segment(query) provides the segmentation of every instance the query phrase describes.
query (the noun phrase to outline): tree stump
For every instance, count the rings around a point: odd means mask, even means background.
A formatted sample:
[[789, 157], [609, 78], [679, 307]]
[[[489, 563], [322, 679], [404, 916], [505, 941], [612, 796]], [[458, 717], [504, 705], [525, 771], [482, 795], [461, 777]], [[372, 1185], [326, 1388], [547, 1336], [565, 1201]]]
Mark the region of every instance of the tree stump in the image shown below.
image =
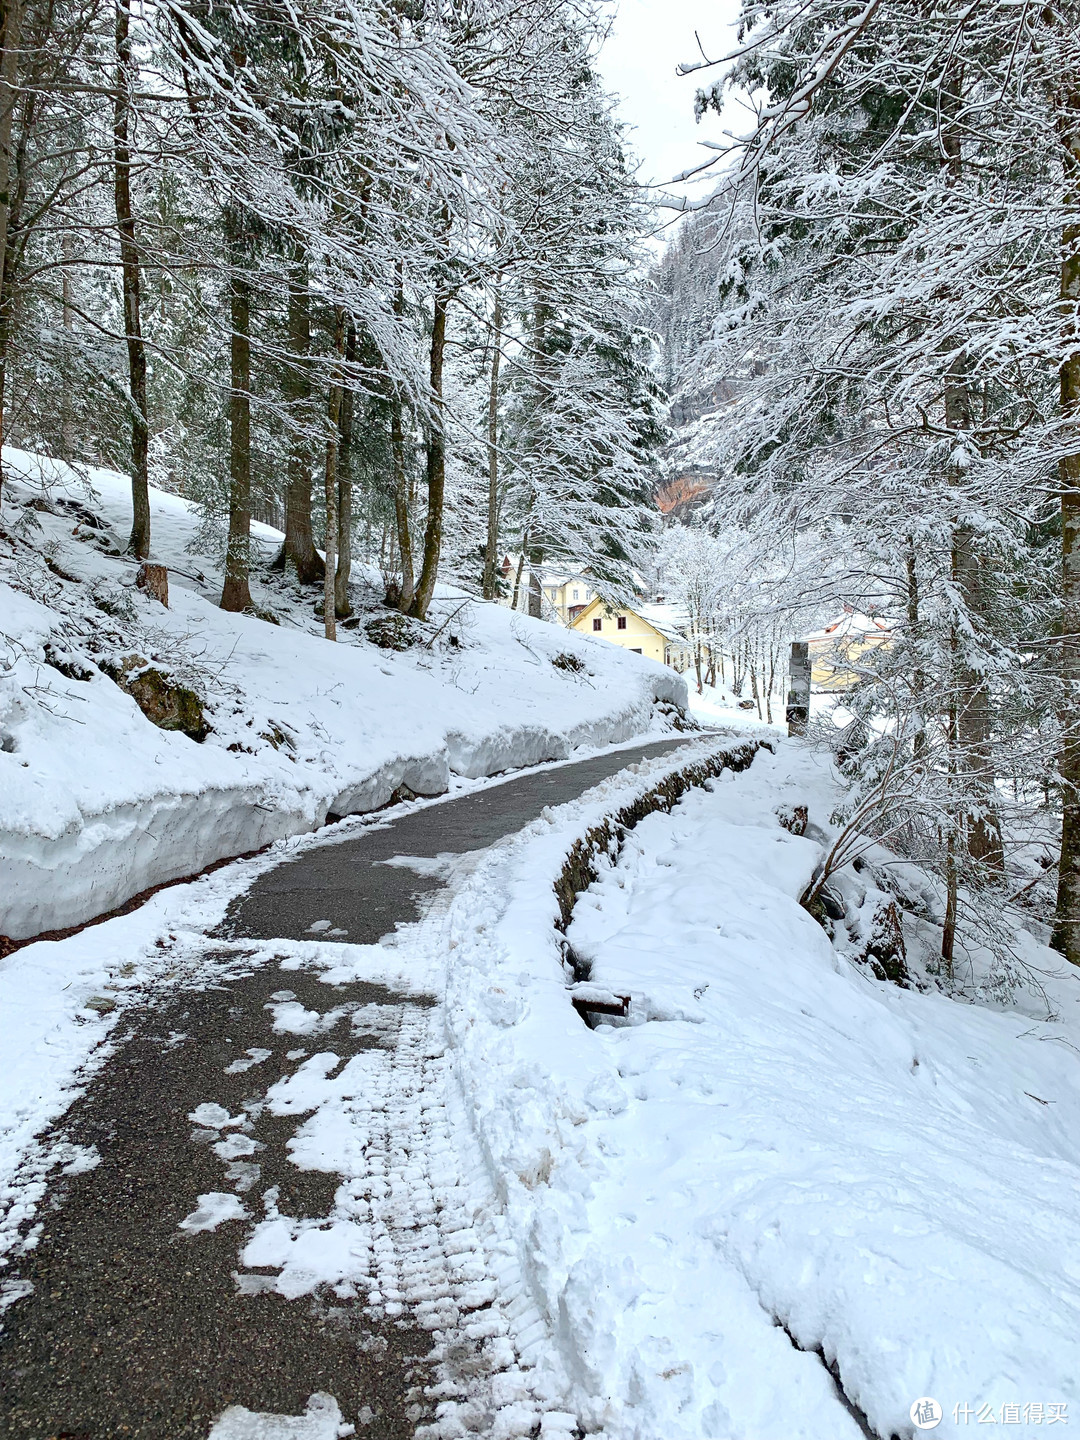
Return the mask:
[[168, 574], [166, 565], [144, 562], [139, 569], [136, 582], [137, 586], [151, 595], [167, 608], [169, 604], [168, 595]]

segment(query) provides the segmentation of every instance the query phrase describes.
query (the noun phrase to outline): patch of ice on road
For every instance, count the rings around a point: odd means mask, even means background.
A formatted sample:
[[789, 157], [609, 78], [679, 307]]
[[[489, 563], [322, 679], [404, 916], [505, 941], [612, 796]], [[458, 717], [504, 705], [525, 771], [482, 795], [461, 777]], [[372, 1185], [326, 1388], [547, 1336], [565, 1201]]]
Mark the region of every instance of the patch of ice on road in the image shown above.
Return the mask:
[[243, 1193], [250, 1189], [259, 1178], [261, 1173], [260, 1165], [235, 1159], [226, 1169], [226, 1178], [234, 1182], [237, 1191]]
[[333, 923], [331, 920], [323, 919], [319, 919], [310, 924], [308, 928], [309, 932], [318, 933], [322, 933], [330, 930]]
[[273, 1016], [273, 1028], [275, 1033], [284, 1034], [307, 1035], [326, 1032], [334, 1028], [344, 1016], [350, 1013], [356, 1006], [341, 1006], [324, 1013], [308, 1009], [299, 1001], [292, 1000], [267, 1006]]
[[310, 1396], [304, 1415], [286, 1416], [252, 1411], [243, 1406], [234, 1405], [225, 1410], [210, 1431], [208, 1440], [341, 1440], [354, 1433], [354, 1427], [344, 1423], [336, 1399], [322, 1392]]
[[263, 1144], [245, 1134], [232, 1134], [212, 1146], [213, 1150], [220, 1160], [233, 1161], [253, 1154], [265, 1148]]
[[94, 1169], [101, 1163], [102, 1158], [96, 1146], [83, 1146], [69, 1142], [65, 1142], [54, 1149], [53, 1158], [61, 1162], [61, 1173], [70, 1176], [82, 1174]]
[[286, 1059], [290, 1061], [295, 1061], [302, 1058], [307, 1055], [308, 1052], [304, 1049], [297, 1049], [286, 1052]]
[[189, 1121], [206, 1128], [217, 1129], [227, 1128], [244, 1124], [245, 1115], [231, 1116], [226, 1108], [214, 1102], [203, 1102], [194, 1109], [187, 1117]]
[[249, 1213], [235, 1194], [222, 1192], [210, 1192], [198, 1196], [198, 1207], [180, 1222], [180, 1229], [194, 1233], [213, 1230], [220, 1224], [228, 1220], [247, 1218]]
[[462, 858], [460, 854], [453, 852], [442, 852], [433, 857], [415, 856], [397, 854], [387, 859], [374, 862], [379, 865], [408, 869], [419, 875], [443, 879], [449, 877], [455, 866]]
[[294, 991], [286, 989], [279, 989], [271, 994], [271, 999], [280, 1002], [288, 1001], [297, 999]]
[[224, 1070], [224, 1074], [235, 1074], [245, 1072], [251, 1068], [262, 1063], [274, 1053], [269, 1049], [258, 1047], [251, 1047], [245, 1053], [245, 1057], [239, 1058], [230, 1063]]

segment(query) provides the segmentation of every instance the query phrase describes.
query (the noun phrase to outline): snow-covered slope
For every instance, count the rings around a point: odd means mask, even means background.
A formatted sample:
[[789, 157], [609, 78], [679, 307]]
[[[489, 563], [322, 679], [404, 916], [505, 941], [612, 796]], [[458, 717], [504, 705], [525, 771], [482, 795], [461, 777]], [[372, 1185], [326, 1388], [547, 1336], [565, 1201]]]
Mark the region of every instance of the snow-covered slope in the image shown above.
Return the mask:
[[[630, 1017], [587, 1029], [571, 1008], [551, 885], [571, 845], [632, 782], [626, 775], [547, 816], [489, 855], [453, 903], [449, 1016], [460, 1075], [541, 1305], [579, 1386], [578, 1410], [611, 1440], [856, 1440], [859, 1435], [912, 1436], [914, 1402], [932, 1398], [943, 1413], [934, 1434], [959, 1435], [982, 1423], [1025, 1437], [1077, 1417], [1076, 1334], [1080, 1303], [1080, 991], [1073, 968], [1019, 929], [1013, 943], [1039, 985], [993, 1007], [962, 991], [901, 989], [848, 962], [796, 900], [821, 854], [819, 844], [781, 828], [776, 810], [799, 804], [824, 821], [837, 795], [827, 758], [783, 740], [776, 756], [760, 750], [750, 770], [688, 793], [670, 815], [648, 815], [627, 838], [621, 855], [579, 899], [566, 939], [597, 990], [631, 996]], [[863, 1427], [836, 1393], [833, 1374], [866, 1422]]]
[[[280, 623], [218, 610], [219, 571], [200, 549], [200, 519], [180, 497], [152, 491], [153, 558], [170, 568], [170, 609], [135, 588], [136, 564], [120, 554], [130, 525], [130, 492], [124, 476], [97, 469], [80, 476], [59, 463], [5, 450], [4, 534], [0, 535], [0, 934], [20, 938], [94, 917], [148, 887], [322, 824], [326, 816], [379, 808], [403, 787], [419, 794], [440, 794], [452, 773], [473, 778], [566, 755], [576, 747], [615, 743], [665, 724], [656, 702], [686, 703], [685, 685], [675, 673], [626, 651], [440, 587], [428, 627], [415, 627], [410, 646], [400, 652], [373, 644], [362, 627], [341, 631], [338, 645], [323, 640], [311, 600], [261, 567], [254, 601]], [[202, 743], [155, 726], [103, 669], [135, 654], [203, 698], [211, 731]], [[356, 588], [362, 622], [381, 614], [374, 574]], [[282, 537], [266, 526], [254, 526], [254, 543], [269, 562]]]

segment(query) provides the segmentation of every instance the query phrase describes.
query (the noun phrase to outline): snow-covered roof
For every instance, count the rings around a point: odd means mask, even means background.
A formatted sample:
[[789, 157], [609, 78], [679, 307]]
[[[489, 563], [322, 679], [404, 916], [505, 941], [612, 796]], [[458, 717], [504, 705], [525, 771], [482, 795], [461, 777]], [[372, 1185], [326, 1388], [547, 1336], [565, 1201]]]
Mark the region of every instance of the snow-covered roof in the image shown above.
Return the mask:
[[668, 603], [647, 603], [633, 607], [635, 612], [668, 640], [678, 644], [687, 644], [685, 629], [689, 619], [686, 612]]
[[838, 618], [825, 627], [805, 635], [801, 638], [808, 643], [819, 642], [834, 642], [841, 639], [864, 636], [869, 637], [887, 638], [892, 634], [893, 624], [888, 618], [871, 616], [863, 612], [853, 610], [845, 611]]

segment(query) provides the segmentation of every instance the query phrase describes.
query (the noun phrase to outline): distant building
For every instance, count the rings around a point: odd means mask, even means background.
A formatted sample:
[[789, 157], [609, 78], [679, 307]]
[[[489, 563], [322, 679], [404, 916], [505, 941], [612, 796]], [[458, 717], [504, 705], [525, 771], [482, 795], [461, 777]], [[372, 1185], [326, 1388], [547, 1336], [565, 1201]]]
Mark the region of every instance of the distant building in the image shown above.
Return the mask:
[[678, 616], [673, 606], [661, 603], [642, 604], [635, 608], [610, 604], [597, 596], [572, 618], [571, 627], [580, 632], [592, 635], [680, 670], [685, 669], [690, 662], [691, 654], [689, 643], [678, 627]]
[[859, 677], [856, 661], [873, 650], [892, 643], [892, 623], [882, 617], [874, 617], [845, 606], [842, 614], [829, 625], [802, 637], [809, 646], [812, 686], [819, 691], [840, 692], [850, 690], [857, 684]]
[[534, 574], [527, 559], [522, 564], [520, 555], [505, 554], [500, 567], [505, 593], [500, 603], [512, 606], [515, 583], [518, 583], [518, 610], [528, 613], [531, 587], [534, 597], [538, 589], [540, 618], [569, 625], [574, 619], [597, 594], [587, 572], [562, 571], [540, 568]]

